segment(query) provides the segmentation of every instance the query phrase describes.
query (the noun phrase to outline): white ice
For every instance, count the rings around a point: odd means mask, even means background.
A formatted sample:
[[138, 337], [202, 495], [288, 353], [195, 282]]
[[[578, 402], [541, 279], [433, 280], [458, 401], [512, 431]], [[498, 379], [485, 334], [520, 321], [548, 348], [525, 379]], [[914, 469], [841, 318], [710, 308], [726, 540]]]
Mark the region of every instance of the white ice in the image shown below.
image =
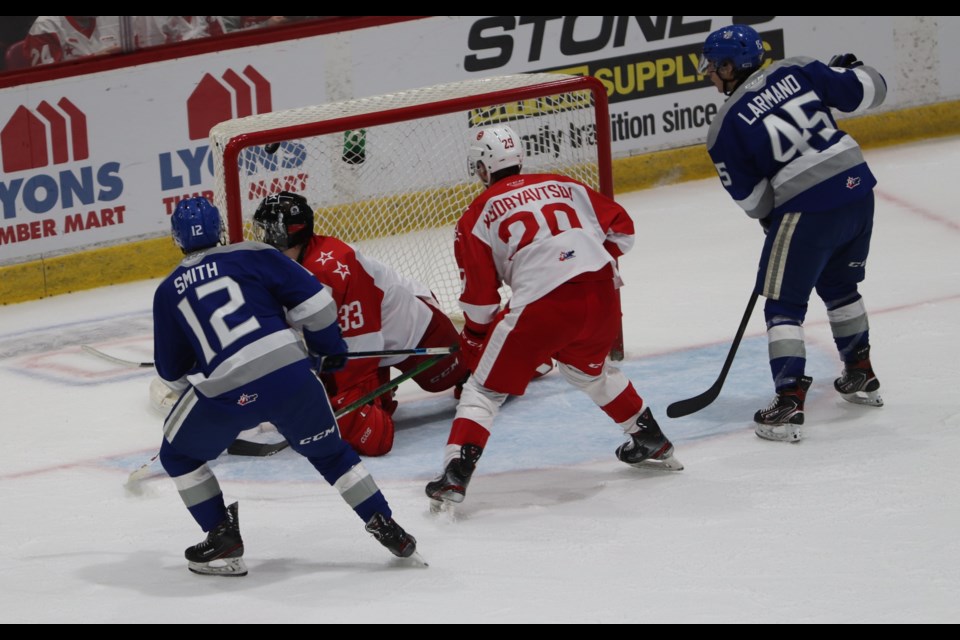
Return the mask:
[[751, 414], [772, 399], [762, 312], [758, 305], [721, 396], [705, 410], [675, 421], [664, 414], [669, 403], [707, 390], [718, 374], [752, 288], [762, 237], [761, 227], [741, 214], [714, 178], [620, 196], [637, 221], [637, 247], [621, 262], [627, 286], [622, 290], [627, 357], [622, 365], [673, 441], [686, 469], [678, 473], [639, 471], [621, 464], [612, 454], [623, 438], [616, 425], [554, 373], [531, 384], [527, 395], [505, 404], [464, 503], [455, 514], [430, 515], [423, 484], [438, 472], [455, 401], [404, 387], [395, 450], [383, 458], [366, 460], [403, 526], [416, 536], [428, 569], [396, 560], [363, 530], [362, 523], [305, 460], [289, 450], [268, 459], [223, 457], [214, 465], [228, 501], [238, 500], [249, 576], [230, 579], [188, 573], [182, 550], [204, 538], [160, 469], [133, 495], [122, 486], [129, 473], [156, 453], [162, 419], [148, 404], [149, 369], [122, 369], [79, 351], [85, 343], [125, 358], [151, 360], [150, 308], [155, 279], [0, 308], [0, 387], [3, 406], [0, 457], [0, 622], [22, 623], [960, 623], [960, 367], [956, 334], [960, 321], [960, 212], [956, 205], [960, 138], [952, 137], [866, 152], [879, 181], [874, 243], [862, 292], [870, 315], [873, 357], [886, 405], [880, 409], [845, 404], [831, 387], [840, 368], [821, 301], [812, 299], [807, 322], [808, 373], [815, 379], [806, 405], [806, 440], [797, 444], [763, 442], [752, 433]]

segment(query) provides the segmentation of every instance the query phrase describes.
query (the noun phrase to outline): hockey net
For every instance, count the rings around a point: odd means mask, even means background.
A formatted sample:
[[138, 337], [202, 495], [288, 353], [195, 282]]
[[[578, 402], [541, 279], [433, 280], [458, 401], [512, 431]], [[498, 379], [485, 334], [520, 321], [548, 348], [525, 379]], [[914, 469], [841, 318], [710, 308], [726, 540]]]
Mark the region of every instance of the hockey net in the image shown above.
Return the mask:
[[470, 129], [506, 122], [522, 137], [525, 147], [524, 173], [552, 172], [571, 176], [612, 197], [609, 121], [605, 88], [595, 78], [546, 73], [503, 76], [445, 84], [384, 95], [270, 113], [226, 121], [215, 126], [210, 134], [215, 180], [214, 202], [225, 215], [231, 243], [251, 238], [251, 219], [262, 197], [283, 190], [302, 193], [315, 209], [315, 233], [335, 236], [431, 288], [444, 310], [456, 320], [463, 319], [458, 304], [460, 280], [453, 254], [453, 225], [483, 186], [475, 176], [468, 175], [467, 156]]

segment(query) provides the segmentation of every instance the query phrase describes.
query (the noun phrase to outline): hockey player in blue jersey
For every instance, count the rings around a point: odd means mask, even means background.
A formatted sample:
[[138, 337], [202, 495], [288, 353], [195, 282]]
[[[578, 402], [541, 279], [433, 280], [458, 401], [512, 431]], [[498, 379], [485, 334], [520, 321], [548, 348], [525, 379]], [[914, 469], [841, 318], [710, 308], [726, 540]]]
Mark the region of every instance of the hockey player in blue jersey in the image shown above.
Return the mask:
[[867, 313], [857, 285], [864, 279], [873, 223], [875, 180], [855, 139], [838, 128], [830, 109], [852, 112], [881, 105], [887, 92], [884, 77], [849, 53], [837, 55], [827, 64], [808, 57], [792, 57], [763, 67], [764, 46], [760, 35], [748, 25], [732, 25], [711, 33], [705, 41], [699, 69], [728, 98], [709, 127], [706, 146], [725, 189], [749, 217], [759, 220], [766, 234], [755, 289], [764, 296], [770, 365], [777, 396], [768, 407], [755, 412], [756, 434], [765, 439], [794, 442], [801, 440], [805, 397], [813, 379], [805, 374], [805, 348], [803, 326], [810, 295], [814, 290], [825, 303], [833, 337], [845, 369], [833, 385], [846, 401], [878, 407], [883, 405], [871, 363]]
[[346, 349], [337, 320], [337, 310], [328, 291], [310, 273], [269, 245], [251, 242], [221, 246], [221, 220], [219, 210], [202, 197], [180, 201], [171, 217], [173, 239], [186, 255], [179, 265], [157, 288], [153, 303], [155, 365], [161, 380], [184, 391], [165, 420], [159, 459], [193, 518], [208, 535], [204, 541], [185, 550], [188, 568], [196, 574], [246, 576], [236, 501], [227, 508], [218, 482], [208, 462], [216, 459], [241, 432], [264, 422], [271, 422], [297, 452], [305, 457], [361, 518], [369, 532], [397, 557], [409, 557], [416, 552], [416, 540], [394, 521], [387, 501], [353, 449], [342, 439], [322, 383], [315, 374], [315, 369], [331, 370], [343, 364]]

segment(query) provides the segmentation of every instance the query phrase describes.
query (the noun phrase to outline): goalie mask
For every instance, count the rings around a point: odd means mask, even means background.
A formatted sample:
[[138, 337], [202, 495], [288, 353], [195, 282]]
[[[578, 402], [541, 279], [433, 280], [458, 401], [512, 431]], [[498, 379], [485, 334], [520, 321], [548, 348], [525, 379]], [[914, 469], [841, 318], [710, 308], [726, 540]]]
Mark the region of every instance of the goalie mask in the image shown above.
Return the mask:
[[303, 195], [284, 191], [277, 194], [272, 194], [263, 199], [253, 216], [253, 234], [254, 240], [268, 244], [282, 251], [307, 242], [313, 234], [314, 214]]
[[204, 197], [195, 197], [181, 200], [177, 205], [171, 217], [171, 228], [172, 236], [176, 244], [186, 254], [221, 244], [223, 227], [219, 210]]
[[475, 175], [479, 177], [485, 186], [489, 186], [493, 180], [493, 176], [499, 171], [513, 167], [522, 168], [523, 154], [522, 139], [508, 126], [502, 125], [483, 129], [471, 133], [468, 154], [468, 167], [471, 175]]

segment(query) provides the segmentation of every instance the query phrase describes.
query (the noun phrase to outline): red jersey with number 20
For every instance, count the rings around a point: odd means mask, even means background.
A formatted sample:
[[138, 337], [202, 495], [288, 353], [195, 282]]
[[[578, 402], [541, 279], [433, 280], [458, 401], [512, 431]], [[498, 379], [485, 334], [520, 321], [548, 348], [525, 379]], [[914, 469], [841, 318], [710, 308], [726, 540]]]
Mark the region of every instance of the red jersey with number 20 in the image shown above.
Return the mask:
[[472, 202], [458, 222], [455, 240], [455, 254], [463, 281], [460, 302], [469, 324], [482, 327], [491, 323], [500, 306], [499, 286], [506, 284], [512, 291], [510, 306], [517, 307], [533, 302], [578, 275], [599, 270], [608, 264], [616, 270], [615, 259], [631, 249], [634, 241], [634, 225], [626, 210], [612, 199], [569, 177], [551, 174], [529, 174], [510, 177], [496, 182]]

